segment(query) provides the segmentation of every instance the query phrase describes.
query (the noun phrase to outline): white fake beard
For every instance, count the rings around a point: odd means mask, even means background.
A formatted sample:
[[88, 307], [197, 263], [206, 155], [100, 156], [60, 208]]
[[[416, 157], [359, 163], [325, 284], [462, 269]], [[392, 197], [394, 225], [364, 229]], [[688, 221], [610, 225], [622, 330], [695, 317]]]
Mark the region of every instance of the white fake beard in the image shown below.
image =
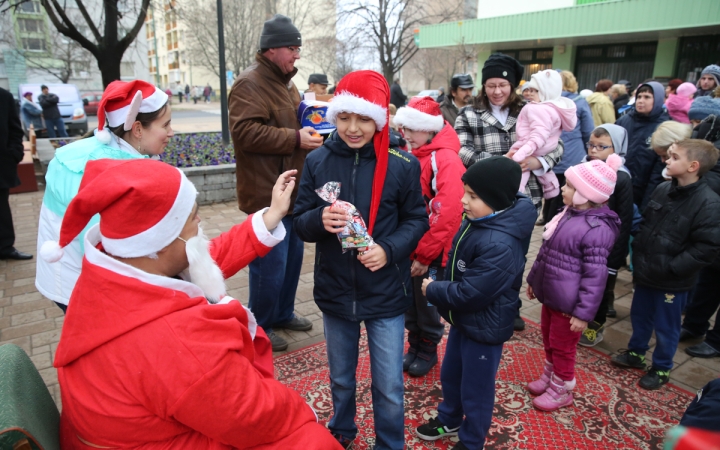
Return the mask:
[[180, 274], [181, 278], [194, 284], [202, 290], [205, 296], [210, 303], [216, 303], [226, 295], [226, 288], [222, 272], [209, 253], [209, 240], [204, 233], [201, 227], [198, 227], [198, 235], [187, 240], [186, 247], [186, 253], [189, 263], [189, 267]]

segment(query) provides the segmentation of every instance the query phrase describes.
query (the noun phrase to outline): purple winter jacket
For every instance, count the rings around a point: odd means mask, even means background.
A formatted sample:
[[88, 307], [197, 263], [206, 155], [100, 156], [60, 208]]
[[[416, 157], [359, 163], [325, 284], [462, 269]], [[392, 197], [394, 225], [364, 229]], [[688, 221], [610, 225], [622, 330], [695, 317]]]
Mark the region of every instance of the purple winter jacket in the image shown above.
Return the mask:
[[592, 321], [601, 302], [608, 275], [607, 259], [619, 234], [620, 218], [606, 206], [580, 211], [570, 207], [558, 224], [552, 236], [543, 243], [526, 281], [532, 288], [537, 299], [548, 307], [568, 314], [584, 321]]

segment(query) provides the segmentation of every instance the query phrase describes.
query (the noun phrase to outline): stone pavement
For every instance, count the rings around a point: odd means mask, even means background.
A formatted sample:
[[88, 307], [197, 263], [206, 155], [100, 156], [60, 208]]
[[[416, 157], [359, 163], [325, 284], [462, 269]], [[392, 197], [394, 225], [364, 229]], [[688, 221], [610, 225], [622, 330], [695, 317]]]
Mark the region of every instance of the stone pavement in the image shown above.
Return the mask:
[[[34, 285], [35, 260], [27, 261], [0, 261], [0, 344], [11, 342], [23, 348], [32, 359], [46, 383], [57, 404], [60, 405], [60, 393], [56, 371], [52, 365], [64, 318], [60, 309], [37, 292]], [[313, 321], [313, 329], [307, 332], [277, 331], [290, 342], [289, 352], [323, 340], [322, 314], [315, 305], [312, 298], [314, 247], [306, 244], [304, 262], [296, 299], [296, 313]], [[595, 347], [602, 352], [612, 355], [627, 345], [631, 332], [629, 314], [632, 295], [631, 275], [626, 271], [621, 271], [617, 282], [615, 303], [618, 314], [617, 318], [608, 320], [604, 341]], [[17, 237], [15, 246], [20, 250], [36, 254], [37, 226], [42, 196], [42, 192], [11, 195], [10, 200]], [[681, 343], [674, 359], [676, 366], [671, 373], [671, 382], [693, 393], [720, 373], [720, 358], [709, 359], [691, 358], [682, 349], [697, 342]], [[202, 225], [209, 237], [213, 237], [246, 219], [245, 214], [239, 212], [234, 202], [199, 207]], [[248, 274], [245, 268], [227, 281], [228, 293], [246, 304], [248, 297]], [[522, 316], [539, 324], [541, 305], [535, 301], [528, 301], [523, 293]], [[527, 270], [529, 270], [541, 243], [540, 227], [537, 227], [531, 245]], [[632, 372], [628, 372], [628, 376], [637, 376]]]

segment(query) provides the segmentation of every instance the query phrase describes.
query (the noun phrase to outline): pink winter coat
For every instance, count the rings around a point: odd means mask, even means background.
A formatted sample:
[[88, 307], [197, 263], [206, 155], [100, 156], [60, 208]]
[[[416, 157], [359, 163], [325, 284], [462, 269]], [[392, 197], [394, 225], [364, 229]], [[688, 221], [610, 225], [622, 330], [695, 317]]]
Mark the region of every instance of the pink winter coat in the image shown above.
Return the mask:
[[553, 103], [543, 102], [541, 103], [528, 103], [522, 108], [517, 121], [516, 130], [518, 139], [510, 150], [518, 149], [513, 157], [514, 161], [521, 161], [530, 156], [544, 156], [557, 148], [560, 135], [562, 131], [573, 131], [577, 122], [576, 108], [561, 108]]
[[690, 122], [688, 115], [689, 110], [693, 100], [685, 96], [670, 94], [665, 102], [668, 113], [672, 119], [678, 122], [689, 124]]

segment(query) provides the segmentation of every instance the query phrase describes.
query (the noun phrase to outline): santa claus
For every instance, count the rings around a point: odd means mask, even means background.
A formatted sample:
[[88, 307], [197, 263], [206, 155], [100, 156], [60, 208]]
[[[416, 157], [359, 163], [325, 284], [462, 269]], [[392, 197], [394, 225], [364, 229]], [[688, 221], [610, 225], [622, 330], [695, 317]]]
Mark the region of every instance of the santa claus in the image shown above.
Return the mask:
[[63, 449], [129, 448], [136, 449], [331, 449], [342, 447], [317, 420], [314, 412], [298, 394], [274, 380], [270, 341], [247, 308], [225, 294], [224, 278], [230, 277], [255, 258], [264, 256], [286, 234], [281, 221], [287, 212], [295, 183], [294, 170], [283, 173], [273, 188], [271, 205], [209, 242], [199, 228], [195, 188], [180, 170], [154, 160], [106, 160], [89, 161], [78, 193], [69, 206], [62, 222], [59, 242], [45, 242], [40, 255], [48, 261], [56, 261], [96, 213], [101, 221], [85, 234], [85, 255], [55, 357], [62, 397], [61, 438]]

